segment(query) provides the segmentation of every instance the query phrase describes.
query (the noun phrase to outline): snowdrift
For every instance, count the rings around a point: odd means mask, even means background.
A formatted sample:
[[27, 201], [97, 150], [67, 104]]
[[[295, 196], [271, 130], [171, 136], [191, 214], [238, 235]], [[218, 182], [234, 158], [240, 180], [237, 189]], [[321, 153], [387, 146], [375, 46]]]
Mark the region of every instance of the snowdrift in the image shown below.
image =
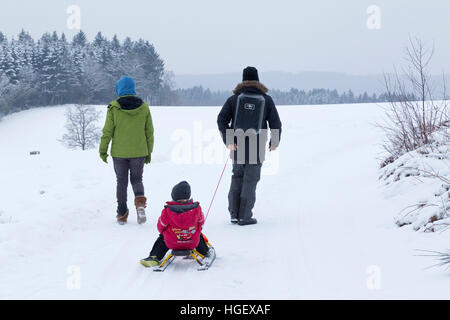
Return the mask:
[[450, 143], [448, 130], [443, 130], [434, 134], [433, 143], [429, 145], [407, 153], [392, 163], [388, 164], [382, 169], [380, 178], [386, 186], [386, 193], [391, 196], [401, 194], [407, 194], [411, 200], [411, 204], [404, 208], [395, 218], [396, 224], [401, 227], [407, 225], [411, 225], [414, 230], [428, 232], [433, 232], [443, 230], [450, 226]]

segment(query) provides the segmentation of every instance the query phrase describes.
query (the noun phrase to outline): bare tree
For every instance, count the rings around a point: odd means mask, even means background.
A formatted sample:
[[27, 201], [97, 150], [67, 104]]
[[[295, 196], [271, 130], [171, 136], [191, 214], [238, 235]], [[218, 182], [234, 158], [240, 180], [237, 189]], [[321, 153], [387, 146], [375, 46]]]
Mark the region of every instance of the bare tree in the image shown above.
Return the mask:
[[80, 148], [83, 150], [94, 148], [98, 143], [100, 136], [100, 130], [96, 125], [97, 122], [100, 116], [100, 112], [96, 111], [93, 107], [89, 107], [78, 103], [77, 105], [70, 107], [66, 110], [66, 127], [68, 133], [64, 134], [61, 141], [68, 147], [72, 149]]
[[436, 100], [435, 91], [430, 80], [429, 67], [435, 48], [428, 49], [419, 38], [410, 38], [409, 45], [406, 49], [407, 68], [402, 70], [402, 77], [395, 67], [393, 76], [385, 75], [384, 80], [388, 103], [385, 109], [386, 123], [380, 126], [384, 131], [386, 135], [384, 147], [393, 161], [405, 153], [431, 143], [433, 132], [450, 125], [449, 118], [445, 79], [443, 78], [442, 84], [443, 92], [440, 98]]

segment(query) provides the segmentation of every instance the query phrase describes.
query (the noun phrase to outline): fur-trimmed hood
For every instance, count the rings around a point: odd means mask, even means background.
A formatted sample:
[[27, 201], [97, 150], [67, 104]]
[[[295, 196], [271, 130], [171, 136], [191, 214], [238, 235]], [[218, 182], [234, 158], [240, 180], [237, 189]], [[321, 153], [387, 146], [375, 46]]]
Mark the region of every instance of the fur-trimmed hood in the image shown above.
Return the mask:
[[244, 81], [238, 84], [236, 88], [233, 90], [233, 94], [238, 94], [242, 89], [249, 88], [255, 88], [262, 92], [262, 93], [266, 94], [269, 90], [267, 87], [260, 82], [258, 81], [253, 80], [251, 81]]

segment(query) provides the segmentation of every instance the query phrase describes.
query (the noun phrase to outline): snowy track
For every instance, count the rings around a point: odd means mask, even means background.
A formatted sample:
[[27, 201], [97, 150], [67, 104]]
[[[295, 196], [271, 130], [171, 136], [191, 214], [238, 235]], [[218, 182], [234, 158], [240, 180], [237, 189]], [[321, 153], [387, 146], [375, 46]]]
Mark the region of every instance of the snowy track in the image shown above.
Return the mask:
[[[414, 249], [442, 250], [450, 243], [450, 232], [439, 234], [424, 234], [396, 228], [392, 217], [410, 203], [406, 197], [383, 198], [383, 189], [378, 181], [378, 151], [382, 136], [372, 124], [377, 121], [380, 113], [376, 105], [342, 105], [336, 106], [278, 107], [284, 125], [278, 174], [263, 176], [259, 186], [255, 216], [260, 222], [257, 226], [240, 227], [228, 223], [227, 192], [230, 183], [231, 167], [227, 170], [204, 231], [217, 251], [217, 259], [210, 271], [198, 273], [196, 262], [176, 261], [163, 273], [156, 273], [139, 265], [139, 259], [146, 257], [157, 235], [156, 221], [173, 185], [182, 180], [191, 182], [194, 197], [206, 211], [223, 165], [222, 159], [213, 164], [206, 163], [212, 141], [218, 141], [215, 123], [218, 108], [152, 108], [155, 125], [155, 151], [152, 164], [146, 167], [144, 180], [149, 203], [147, 224], [138, 227], [133, 209], [127, 227], [115, 225], [115, 178], [112, 164], [104, 165], [94, 151], [68, 151], [57, 141], [64, 132], [64, 107], [36, 109], [6, 117], [0, 124], [0, 198], [0, 298], [121, 299], [141, 298], [146, 299], [297, 299], [330, 298], [335, 299], [450, 298], [450, 279], [444, 271], [437, 269], [423, 270], [434, 261], [415, 255]], [[193, 164], [173, 164], [171, 153], [177, 146], [190, 144]], [[182, 133], [183, 129], [192, 137], [180, 144]], [[28, 152], [39, 149], [41, 156], [30, 156]], [[196, 158], [199, 150], [204, 154], [203, 160]], [[132, 205], [131, 187], [128, 204]]]

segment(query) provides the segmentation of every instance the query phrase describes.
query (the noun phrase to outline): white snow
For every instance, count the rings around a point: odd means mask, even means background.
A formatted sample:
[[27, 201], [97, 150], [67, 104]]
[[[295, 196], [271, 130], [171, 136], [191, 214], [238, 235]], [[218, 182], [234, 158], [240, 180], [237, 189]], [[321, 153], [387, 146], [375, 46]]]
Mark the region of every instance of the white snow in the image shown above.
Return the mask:
[[411, 201], [410, 205], [399, 213], [396, 217], [396, 222], [399, 226], [410, 225], [415, 230], [428, 232], [432, 231], [434, 232], [448, 229], [450, 225], [450, 151], [449, 128], [444, 128], [438, 131], [433, 134], [434, 142], [428, 145], [407, 153], [402, 156], [394, 162], [387, 165], [381, 170], [381, 181], [386, 185], [385, 194], [388, 198], [392, 196], [403, 197]]
[[[403, 193], [386, 195], [384, 184], [378, 179], [382, 134], [373, 124], [381, 118], [381, 110], [374, 104], [361, 105], [301, 106], [278, 107], [284, 126], [281, 148], [274, 155], [265, 173], [259, 185], [255, 216], [259, 221], [259, 225], [243, 227], [230, 225], [227, 209], [227, 193], [232, 172], [229, 165], [204, 230], [217, 251], [218, 259], [208, 272], [197, 272], [195, 264], [177, 260], [162, 274], [141, 267], [139, 259], [146, 257], [157, 236], [156, 221], [173, 185], [182, 180], [191, 182], [194, 197], [207, 209], [225, 160], [225, 154], [216, 130], [216, 118], [219, 108], [152, 108], [155, 127], [155, 151], [151, 166], [146, 166], [144, 180], [149, 203], [147, 224], [138, 227], [133, 209], [128, 226], [120, 226], [115, 223], [115, 176], [111, 162], [106, 166], [95, 151], [68, 151], [58, 140], [64, 132], [64, 107], [39, 108], [5, 117], [0, 123], [0, 299], [285, 299], [412, 299], [450, 299], [450, 278], [444, 269], [424, 269], [434, 263], [430, 258], [418, 257], [416, 249], [444, 251], [450, 247], [450, 232], [422, 233], [396, 226], [394, 218], [400, 211], [418, 200]], [[129, 206], [132, 207], [132, 192], [129, 188]], [[29, 151], [40, 151], [40, 155], [30, 156]]]

